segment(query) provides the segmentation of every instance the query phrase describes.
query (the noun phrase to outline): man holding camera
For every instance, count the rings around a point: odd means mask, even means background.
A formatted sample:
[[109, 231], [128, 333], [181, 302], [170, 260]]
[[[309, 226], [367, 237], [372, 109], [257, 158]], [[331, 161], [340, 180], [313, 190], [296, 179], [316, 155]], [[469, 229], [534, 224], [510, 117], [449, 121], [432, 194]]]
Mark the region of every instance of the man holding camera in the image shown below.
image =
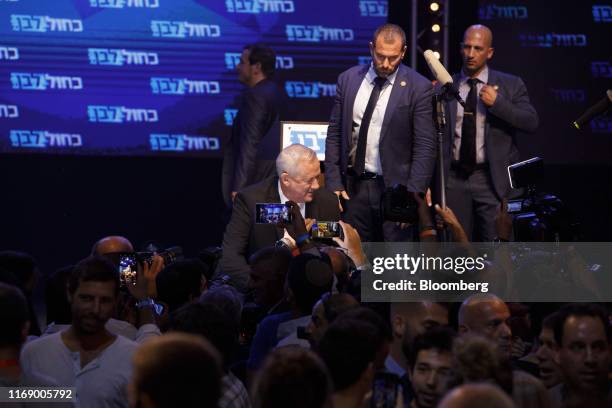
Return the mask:
[[235, 198], [233, 211], [223, 238], [223, 253], [220, 263], [220, 270], [217, 271], [213, 280], [219, 280], [226, 276], [229, 283], [242, 292], [247, 292], [250, 268], [247, 261], [250, 255], [258, 250], [272, 245], [287, 236], [284, 226], [276, 224], [259, 224], [255, 223], [256, 203], [283, 203], [290, 201], [297, 203], [301, 214], [306, 220], [307, 225], [311, 225], [312, 220], [337, 221], [340, 217], [337, 199], [331, 192], [319, 189], [320, 164], [314, 151], [302, 145], [294, 144], [282, 150], [276, 160], [277, 176], [266, 179], [239, 192]]
[[326, 180], [328, 188], [337, 195], [345, 220], [356, 228], [363, 241], [409, 241], [413, 231], [393, 222], [384, 222], [380, 215], [381, 197], [386, 188], [399, 184], [414, 192], [424, 192], [428, 187], [436, 158], [435, 132], [433, 127], [431, 98], [433, 93], [431, 82], [413, 70], [401, 64], [406, 50], [406, 35], [400, 27], [392, 24], [385, 24], [377, 29], [369, 46], [373, 61], [370, 66], [354, 66], [340, 75], [326, 140]]

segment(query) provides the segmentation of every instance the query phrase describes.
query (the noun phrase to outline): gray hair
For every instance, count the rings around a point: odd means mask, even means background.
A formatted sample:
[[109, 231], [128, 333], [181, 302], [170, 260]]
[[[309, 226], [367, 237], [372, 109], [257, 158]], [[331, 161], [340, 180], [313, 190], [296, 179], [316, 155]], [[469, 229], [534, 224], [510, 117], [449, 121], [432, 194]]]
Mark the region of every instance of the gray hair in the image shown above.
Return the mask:
[[276, 165], [277, 173], [279, 177], [285, 172], [292, 176], [298, 173], [299, 166], [302, 161], [311, 161], [316, 159], [316, 153], [311, 149], [300, 144], [292, 144], [281, 151], [276, 160]]

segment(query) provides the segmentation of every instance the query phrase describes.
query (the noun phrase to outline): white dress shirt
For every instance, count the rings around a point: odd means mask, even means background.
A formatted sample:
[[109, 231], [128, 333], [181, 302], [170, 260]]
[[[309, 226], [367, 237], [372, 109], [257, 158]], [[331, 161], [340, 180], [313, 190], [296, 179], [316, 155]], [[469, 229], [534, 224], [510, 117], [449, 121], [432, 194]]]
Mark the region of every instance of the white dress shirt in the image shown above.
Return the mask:
[[[388, 77], [381, 91], [376, 105], [374, 109], [368, 129], [365, 162], [365, 171], [376, 173], [382, 176], [382, 169], [379, 151], [379, 145], [382, 126], [388, 102], [398, 70]], [[352, 139], [351, 158], [354, 154], [353, 150], [356, 150], [359, 136], [360, 125], [372, 91], [374, 87], [374, 81], [377, 75], [372, 65], [371, 65], [361, 84], [355, 99], [353, 110], [353, 125]]]

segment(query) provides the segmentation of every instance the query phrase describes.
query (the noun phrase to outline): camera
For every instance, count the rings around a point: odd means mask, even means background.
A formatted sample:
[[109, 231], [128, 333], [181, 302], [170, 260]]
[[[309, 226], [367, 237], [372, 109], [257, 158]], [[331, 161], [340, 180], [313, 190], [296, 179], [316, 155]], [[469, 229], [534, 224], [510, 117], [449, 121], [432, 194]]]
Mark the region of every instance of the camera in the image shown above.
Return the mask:
[[540, 194], [533, 194], [530, 196], [522, 199], [509, 201], [508, 207], [510, 212], [511, 204], [519, 210], [513, 213], [513, 228], [516, 241], [525, 242], [563, 242], [576, 241], [578, 234], [578, 224], [574, 222], [573, 216], [569, 210], [559, 198], [551, 194], [544, 193]]
[[523, 188], [527, 189], [526, 193], [523, 198], [508, 200], [508, 213], [513, 214], [513, 225], [515, 241], [523, 242], [544, 242], [575, 241], [578, 235], [578, 224], [574, 222], [573, 216], [569, 210], [559, 198], [549, 193], [538, 193], [537, 188], [544, 178], [544, 163], [542, 158], [536, 157], [508, 166], [508, 174], [511, 186], [516, 189]]
[[318, 221], [313, 224], [310, 232], [312, 239], [330, 239], [338, 236], [342, 241], [344, 238], [343, 230], [339, 222], [333, 221]]
[[288, 224], [292, 222], [290, 208], [288, 205], [279, 203], [256, 203], [255, 214], [255, 222], [258, 224]]
[[[119, 256], [118, 264], [120, 279], [120, 287], [125, 288], [129, 285], [136, 285], [137, 281], [137, 271], [139, 265], [144, 265], [145, 261], [150, 266], [152, 263], [155, 252], [145, 251], [140, 252], [122, 253]], [[181, 247], [176, 246], [168, 248], [157, 253], [157, 254], [163, 258], [165, 267], [183, 258], [183, 252]]]
[[397, 184], [392, 187], [387, 188], [381, 198], [381, 204], [382, 217], [384, 220], [412, 224], [418, 222], [418, 204], [414, 198], [413, 193], [408, 191], [407, 187], [401, 184]]

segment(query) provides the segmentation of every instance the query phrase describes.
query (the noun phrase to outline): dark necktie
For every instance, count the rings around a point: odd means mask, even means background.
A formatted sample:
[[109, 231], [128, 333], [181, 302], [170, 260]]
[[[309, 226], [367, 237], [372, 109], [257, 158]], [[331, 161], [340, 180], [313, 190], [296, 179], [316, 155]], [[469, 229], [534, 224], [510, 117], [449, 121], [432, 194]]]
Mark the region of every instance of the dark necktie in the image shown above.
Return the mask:
[[373, 112], [379, 98], [382, 88], [386, 81], [386, 78], [376, 76], [374, 87], [370, 95], [360, 126], [354, 165], [353, 167], [356, 174], [362, 174], [365, 170], [365, 160], [367, 141], [367, 134]]
[[476, 166], [476, 115], [478, 99], [477, 94], [478, 94], [477, 87], [478, 79], [473, 78], [468, 80], [470, 90], [465, 104], [462, 125], [460, 152], [459, 164], [462, 171], [466, 177], [472, 174]]

